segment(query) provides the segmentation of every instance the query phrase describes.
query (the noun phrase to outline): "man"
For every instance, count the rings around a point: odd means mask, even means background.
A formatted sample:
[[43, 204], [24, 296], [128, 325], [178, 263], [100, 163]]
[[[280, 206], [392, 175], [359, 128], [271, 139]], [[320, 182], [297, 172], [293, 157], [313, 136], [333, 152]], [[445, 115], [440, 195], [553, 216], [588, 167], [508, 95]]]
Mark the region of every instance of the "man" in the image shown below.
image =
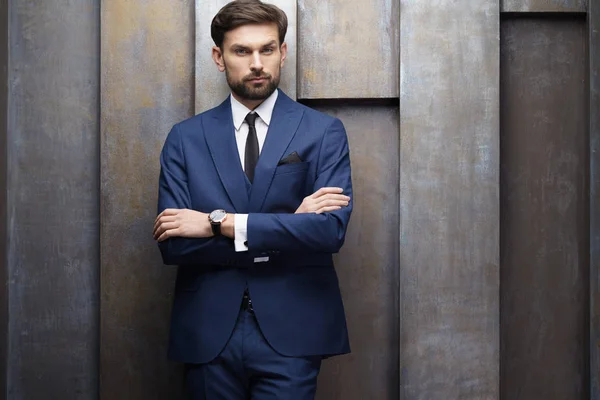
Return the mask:
[[167, 137], [161, 156], [158, 208], [154, 231], [165, 264], [179, 265], [172, 314], [169, 356], [186, 364], [186, 385], [194, 399], [313, 399], [322, 358], [350, 352], [344, 311], [332, 257], [342, 246], [352, 209], [352, 187], [348, 144], [345, 129], [340, 121], [296, 103], [277, 88], [288, 48], [284, 41], [288, 19], [279, 8], [254, 0], [237, 0], [221, 9], [212, 22], [211, 33], [216, 45], [211, 51], [218, 70], [225, 72], [232, 94], [220, 106], [175, 125]]

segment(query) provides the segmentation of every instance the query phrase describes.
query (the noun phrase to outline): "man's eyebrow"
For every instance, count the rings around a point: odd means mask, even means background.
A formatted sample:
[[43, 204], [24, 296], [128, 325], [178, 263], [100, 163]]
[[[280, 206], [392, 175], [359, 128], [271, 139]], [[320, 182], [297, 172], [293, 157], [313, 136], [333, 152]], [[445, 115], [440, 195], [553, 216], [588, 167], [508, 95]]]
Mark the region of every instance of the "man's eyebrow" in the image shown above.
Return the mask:
[[[235, 43], [231, 45], [231, 48], [238, 48], [245, 49], [249, 49], [250, 47], [246, 45], [237, 43]], [[263, 48], [273, 46], [277, 44], [277, 40], [273, 40], [261, 46], [261, 48]]]

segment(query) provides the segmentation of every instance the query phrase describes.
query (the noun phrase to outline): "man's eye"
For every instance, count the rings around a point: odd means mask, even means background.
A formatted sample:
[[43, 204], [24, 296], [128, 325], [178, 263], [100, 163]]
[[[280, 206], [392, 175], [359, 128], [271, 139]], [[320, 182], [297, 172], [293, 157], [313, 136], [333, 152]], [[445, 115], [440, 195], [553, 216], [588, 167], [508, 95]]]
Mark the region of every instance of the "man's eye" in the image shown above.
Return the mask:
[[243, 55], [247, 54], [247, 51], [243, 49], [236, 49], [235, 52], [237, 55]]
[[264, 49], [263, 52], [265, 54], [269, 54], [273, 53], [274, 50], [271, 48], [266, 48], [268, 49]]

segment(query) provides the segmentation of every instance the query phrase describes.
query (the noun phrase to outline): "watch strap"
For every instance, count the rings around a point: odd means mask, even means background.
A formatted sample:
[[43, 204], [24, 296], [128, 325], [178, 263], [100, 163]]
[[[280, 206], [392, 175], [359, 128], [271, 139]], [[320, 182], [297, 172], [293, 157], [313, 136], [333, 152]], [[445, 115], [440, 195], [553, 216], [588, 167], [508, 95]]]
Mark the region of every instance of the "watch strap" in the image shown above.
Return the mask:
[[211, 225], [212, 231], [215, 236], [220, 236], [221, 234], [221, 223], [214, 222], [210, 221]]

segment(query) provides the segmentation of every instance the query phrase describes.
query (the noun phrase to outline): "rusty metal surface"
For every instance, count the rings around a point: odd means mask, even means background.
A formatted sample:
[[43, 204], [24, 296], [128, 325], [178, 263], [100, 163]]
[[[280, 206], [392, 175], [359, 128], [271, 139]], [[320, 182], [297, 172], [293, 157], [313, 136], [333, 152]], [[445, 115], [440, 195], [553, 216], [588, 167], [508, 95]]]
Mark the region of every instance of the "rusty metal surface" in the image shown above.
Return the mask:
[[96, 399], [98, 382], [98, 228], [98, 175], [99, 6], [92, 0], [44, 0], [16, 1], [9, 1], [9, 41], [10, 63], [9, 71], [8, 156], [8, 282], [9, 286], [8, 397], [13, 399]]
[[399, 118], [397, 106], [380, 106], [357, 105], [317, 107], [322, 111], [341, 119], [347, 130], [351, 154], [354, 195], [354, 210], [344, 246], [335, 261], [345, 306], [352, 351], [350, 355], [324, 361], [318, 387], [318, 399], [327, 400], [398, 399], [398, 393], [398, 252], [397, 243], [399, 216], [398, 165], [398, 153], [399, 145], [398, 128]]
[[146, 0], [140, 1], [116, 0], [102, 2], [101, 105], [101, 383], [100, 397], [107, 400], [120, 399], [177, 399], [181, 393], [182, 381], [180, 368], [167, 362], [167, 345], [170, 310], [176, 269], [162, 265], [160, 254], [152, 237], [152, 228], [156, 213], [159, 154], [167, 134], [172, 125], [194, 114], [194, 2], [190, 0], [167, 2], [160, 0]]
[[8, 2], [3, 0], [0, 4], [0, 361], [0, 393], [7, 393], [7, 387], [6, 381], [7, 361], [8, 323], [8, 308], [7, 251], [7, 188], [6, 184], [7, 170], [7, 145], [8, 125], [7, 126], [8, 97]]
[[[232, 0], [195, 0], [196, 8], [196, 49], [195, 66], [196, 70], [195, 85], [195, 112], [199, 113], [216, 106], [222, 102], [224, 98], [231, 93], [226, 81], [224, 73], [220, 73], [211, 56], [211, 50], [214, 45], [210, 32], [211, 21], [218, 11]], [[286, 13], [288, 20], [288, 29], [285, 40], [288, 46], [288, 56], [282, 71], [280, 87], [291, 99], [296, 99], [297, 43], [297, 0], [269, 0], [265, 2], [276, 5]]]
[[298, 98], [304, 99], [343, 98], [394, 98], [399, 96], [399, 0], [355, 0], [350, 3], [346, 0], [299, 0], [298, 5], [298, 23], [300, 35], [298, 42], [298, 91]]
[[590, 269], [590, 354], [591, 400], [600, 400], [600, 2], [590, 2], [588, 13], [589, 78], [590, 90], [589, 116], [590, 124], [590, 186], [590, 247], [591, 252]]
[[585, 19], [547, 19], [541, 20], [521, 18], [503, 21], [501, 55], [502, 89], [501, 116], [502, 129], [501, 144], [501, 331], [502, 351], [501, 390], [503, 400], [522, 400], [585, 399], [588, 392], [588, 292], [589, 284], [587, 172], [588, 141], [587, 136], [586, 88]]
[[400, 184], [400, 398], [408, 400], [469, 399], [478, 400], [497, 399], [499, 395], [499, 88], [499, 1], [454, 2], [449, 0], [437, 1], [435, 7], [420, 0], [403, 1], [401, 10]]
[[501, 0], [502, 12], [586, 12], [588, 7], [588, 0]]

